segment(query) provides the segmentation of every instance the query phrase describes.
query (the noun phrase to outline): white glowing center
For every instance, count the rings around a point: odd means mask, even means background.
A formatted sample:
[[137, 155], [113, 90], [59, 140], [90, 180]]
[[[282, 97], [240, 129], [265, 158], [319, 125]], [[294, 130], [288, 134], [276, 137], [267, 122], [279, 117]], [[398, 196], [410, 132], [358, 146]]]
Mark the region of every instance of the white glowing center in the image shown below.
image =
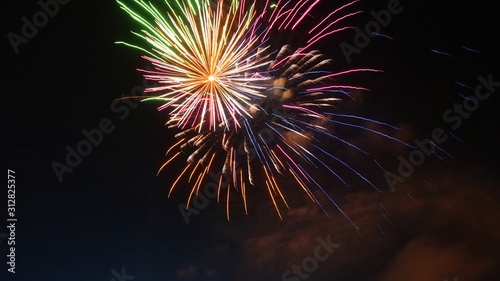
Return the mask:
[[215, 79], [215, 77], [213, 76], [209, 76], [208, 79], [210, 81], [214, 81]]

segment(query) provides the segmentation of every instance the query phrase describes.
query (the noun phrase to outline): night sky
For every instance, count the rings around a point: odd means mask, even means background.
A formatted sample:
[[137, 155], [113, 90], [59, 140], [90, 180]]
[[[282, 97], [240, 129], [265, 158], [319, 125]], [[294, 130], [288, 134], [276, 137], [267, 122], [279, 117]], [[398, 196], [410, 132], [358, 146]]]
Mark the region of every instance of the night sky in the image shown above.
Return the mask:
[[[9, 39], [10, 31], [22, 37], [23, 16], [30, 20], [41, 9], [37, 1], [10, 1], [3, 4], [2, 45], [2, 130], [1, 161], [3, 170], [14, 169], [16, 185], [16, 274], [8, 273], [7, 180], [3, 183], [2, 222], [0, 228], [1, 280], [147, 281], [166, 280], [322, 280], [439, 281], [500, 280], [500, 193], [498, 116], [500, 71], [498, 56], [498, 3], [491, 1], [472, 1], [467, 3], [401, 0], [402, 11], [380, 30], [381, 35], [374, 38], [347, 62], [339, 46], [343, 42], [354, 45], [355, 31], [349, 30], [339, 33], [318, 45], [319, 49], [334, 60], [333, 69], [339, 71], [355, 68], [379, 68], [385, 73], [366, 73], [349, 76], [342, 82], [369, 88], [370, 92], [354, 92], [355, 99], [337, 105], [338, 112], [374, 118], [403, 128], [390, 134], [410, 144], [432, 137], [434, 130], [441, 128], [448, 137], [439, 145], [440, 149], [391, 190], [382, 170], [373, 160], [396, 175], [401, 159], [407, 159], [413, 150], [389, 139], [355, 128], [338, 128], [338, 134], [372, 154], [365, 156], [344, 145], [326, 141], [326, 146], [372, 181], [382, 192], [377, 191], [357, 176], [336, 165], [350, 183], [350, 188], [343, 185], [322, 169], [311, 172], [359, 229], [355, 228], [329, 201], [318, 195], [331, 219], [288, 178], [278, 179], [288, 193], [291, 210], [280, 220], [263, 185], [257, 184], [249, 193], [249, 214], [245, 216], [241, 198], [235, 196], [231, 209], [231, 220], [227, 222], [225, 206], [211, 199], [207, 206], [185, 219], [178, 206], [186, 201], [189, 189], [184, 181], [168, 200], [168, 189], [185, 164], [180, 160], [157, 177], [158, 168], [164, 163], [166, 149], [174, 143], [177, 131], [166, 128], [167, 111], [158, 112], [156, 102], [139, 103], [137, 99], [114, 101], [122, 96], [136, 96], [144, 78], [135, 69], [147, 66], [140, 52], [113, 42], [137, 40], [130, 32], [139, 28], [114, 1], [74, 0], [59, 6], [59, 10], [26, 41], [14, 48]], [[442, 115], [476, 93], [471, 89], [481, 84], [480, 76], [493, 82], [491, 94], [464, 118], [453, 112], [446, 121]], [[373, 18], [370, 12], [387, 8], [388, 1], [357, 2], [350, 11], [366, 11], [344, 23], [363, 29]], [[80, 161], [66, 155], [87, 138], [83, 132], [93, 132], [102, 131], [102, 137]], [[310, 14], [317, 19], [349, 1], [325, 1]], [[54, 161], [66, 165], [68, 159], [75, 162], [71, 171], [58, 178], [53, 168]], [[302, 38], [283, 34], [277, 44], [298, 44]], [[312, 261], [317, 248], [329, 241], [336, 247], [319, 249], [324, 261]], [[293, 273], [295, 267], [305, 265], [315, 270]]]

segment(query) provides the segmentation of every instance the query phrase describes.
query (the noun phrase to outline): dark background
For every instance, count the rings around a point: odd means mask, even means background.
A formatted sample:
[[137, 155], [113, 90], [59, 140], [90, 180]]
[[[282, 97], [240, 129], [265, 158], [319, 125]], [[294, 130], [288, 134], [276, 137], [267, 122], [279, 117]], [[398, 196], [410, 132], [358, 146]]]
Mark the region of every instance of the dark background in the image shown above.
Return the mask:
[[[1, 280], [113, 280], [113, 271], [126, 273], [138, 280], [280, 280], [282, 273], [312, 254], [318, 236], [332, 235], [332, 241], [343, 245], [310, 276], [309, 280], [442, 280], [494, 280], [500, 276], [498, 269], [500, 247], [498, 180], [498, 91], [480, 105], [455, 133], [462, 141], [451, 139], [441, 146], [453, 157], [444, 156], [445, 162], [433, 156], [393, 193], [384, 187], [384, 194], [374, 193], [372, 188], [360, 181], [350, 190], [328, 186], [328, 178], [318, 171], [318, 179], [327, 186], [360, 229], [359, 233], [333, 208], [329, 209], [331, 221], [311, 202], [298, 200], [295, 208], [280, 221], [265, 193], [254, 191], [263, 199], [252, 202], [249, 216], [242, 215], [240, 202], [236, 203], [232, 221], [226, 222], [224, 207], [212, 200], [209, 207], [190, 217], [190, 224], [186, 224], [177, 207], [187, 199], [182, 189], [168, 200], [166, 194], [182, 163], [156, 177], [157, 168], [163, 163], [165, 150], [174, 142], [173, 133], [164, 126], [167, 112], [156, 112], [156, 103], [142, 103], [123, 119], [110, 108], [113, 101], [142, 83], [142, 76], [134, 69], [147, 66], [139, 52], [113, 42], [135, 40], [129, 31], [139, 28], [114, 1], [73, 1], [61, 6], [59, 12], [15, 53], [6, 35], [10, 32], [20, 34], [22, 17], [31, 18], [40, 8], [35, 0], [3, 3], [2, 46], [2, 168], [16, 170], [16, 274]], [[500, 81], [498, 62], [498, 4], [492, 1], [456, 2], [400, 1], [405, 10], [380, 32], [394, 38], [377, 37], [347, 64], [338, 45], [343, 41], [353, 44], [353, 31], [342, 32], [320, 45], [321, 50], [335, 60], [335, 70], [363, 67], [382, 69], [385, 74], [360, 74], [347, 81], [373, 90], [359, 97], [360, 102], [348, 103], [339, 109], [405, 127], [404, 140], [425, 139], [435, 127], [450, 128], [442, 119], [443, 112], [473, 92], [457, 85], [454, 80], [475, 88], [478, 75], [493, 75], [493, 80]], [[63, 175], [63, 182], [59, 182], [51, 166], [52, 161], [65, 162], [67, 144], [74, 149], [84, 137], [81, 131], [95, 129], [103, 118], [111, 119], [115, 128], [72, 172]], [[397, 155], [410, 153], [385, 140], [364, 138], [366, 132], [348, 131], [354, 139], [358, 133], [365, 145], [391, 171], [397, 170]], [[372, 18], [367, 11], [383, 9], [388, 1], [361, 1], [348, 11], [367, 10], [348, 23], [362, 28]], [[0, 247], [2, 276], [6, 273], [7, 240], [1, 239]], [[385, 185], [379, 168], [371, 166], [365, 173], [381, 185]], [[345, 3], [325, 1], [317, 12], [330, 11]], [[391, 222], [380, 218], [377, 202], [385, 202]], [[454, 57], [432, 53], [431, 49], [449, 53]], [[438, 192], [421, 183], [427, 179]], [[481, 51], [481, 54], [465, 50], [463, 46]], [[385, 236], [377, 228], [383, 226]], [[2, 226], [0, 233], [8, 233]]]

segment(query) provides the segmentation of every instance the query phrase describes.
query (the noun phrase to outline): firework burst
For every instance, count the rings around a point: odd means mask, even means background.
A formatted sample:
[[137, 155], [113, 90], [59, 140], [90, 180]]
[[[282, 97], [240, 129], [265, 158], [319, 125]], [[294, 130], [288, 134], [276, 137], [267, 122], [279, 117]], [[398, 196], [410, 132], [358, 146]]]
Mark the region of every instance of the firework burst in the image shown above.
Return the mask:
[[[175, 8], [167, 2], [168, 11], [163, 15], [152, 4], [136, 0], [147, 16], [141, 16], [119, 1], [121, 7], [145, 28], [141, 33], [134, 33], [149, 43], [148, 49], [130, 45], [147, 53], [143, 57], [155, 67], [152, 71], [143, 70], [147, 79], [159, 82], [159, 86], [146, 90], [158, 94], [151, 99], [164, 101], [159, 110], [170, 108], [169, 127], [182, 130], [175, 136], [179, 140], [167, 150], [168, 160], [161, 166], [160, 171], [175, 159], [187, 156], [186, 166], [170, 188], [169, 196], [180, 181], [186, 180], [192, 185], [186, 206], [198, 192], [207, 175], [215, 169], [222, 172], [218, 182], [218, 202], [224, 189], [229, 220], [230, 189], [238, 191], [241, 195], [245, 211], [247, 212], [247, 190], [249, 186], [262, 186], [266, 188], [280, 218], [282, 208], [290, 208], [277, 179], [277, 175], [290, 176], [312, 201], [320, 205], [312, 190], [319, 189], [338, 207], [328, 194], [308, 173], [308, 169], [324, 169], [344, 183], [343, 178], [321, 159], [326, 157], [343, 165], [375, 188], [373, 184], [354, 169], [322, 147], [315, 135], [324, 135], [364, 152], [359, 148], [328, 131], [328, 124], [332, 122], [340, 125], [356, 127], [400, 141], [380, 132], [339, 120], [357, 118], [395, 128], [387, 124], [355, 116], [335, 114], [334, 105], [352, 90], [369, 90], [363, 87], [336, 84], [337, 77], [357, 72], [380, 72], [373, 69], [355, 69], [339, 72], [329, 71], [332, 61], [317, 51], [309, 50], [315, 43], [328, 36], [351, 27], [339, 26], [339, 22], [360, 12], [344, 13], [345, 9], [358, 1], [351, 2], [333, 11], [307, 32], [306, 45], [294, 51], [287, 45], [276, 51], [271, 50], [272, 33], [282, 30], [293, 30], [308, 18], [308, 14], [321, 1], [279, 1], [271, 7], [268, 2], [259, 10], [255, 0], [251, 2], [232, 0], [225, 5], [222, 0], [212, 5], [208, 0], [175, 2]], [[263, 182], [254, 180], [253, 169], [259, 169], [264, 178]]]

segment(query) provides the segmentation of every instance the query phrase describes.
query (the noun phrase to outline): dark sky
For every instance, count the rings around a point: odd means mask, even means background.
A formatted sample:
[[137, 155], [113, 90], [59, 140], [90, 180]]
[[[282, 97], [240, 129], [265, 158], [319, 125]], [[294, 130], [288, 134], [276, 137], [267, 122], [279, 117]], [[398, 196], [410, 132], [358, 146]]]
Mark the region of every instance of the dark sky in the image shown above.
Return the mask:
[[[499, 280], [500, 246], [499, 148], [498, 115], [500, 86], [455, 128], [456, 123], [443, 121], [443, 113], [455, 104], [463, 104], [464, 96], [474, 95], [474, 91], [459, 85], [455, 81], [474, 88], [480, 84], [479, 76], [500, 82], [498, 51], [498, 4], [491, 1], [476, 1], [458, 4], [454, 1], [400, 1], [403, 8], [380, 33], [392, 37], [376, 37], [347, 63], [339, 46], [343, 41], [353, 45], [354, 31], [345, 31], [320, 44], [321, 51], [334, 59], [334, 69], [367, 68], [383, 69], [384, 73], [352, 75], [347, 82], [369, 88], [370, 92], [356, 94], [356, 100], [339, 105], [339, 112], [356, 114], [395, 124], [404, 129], [393, 136], [409, 143], [428, 138], [436, 127], [452, 133], [461, 140], [449, 136], [440, 146], [439, 157], [431, 156], [391, 192], [384, 178], [384, 172], [370, 159], [377, 159], [384, 168], [397, 173], [400, 155], [407, 159], [412, 151], [388, 139], [356, 129], [339, 130], [350, 141], [364, 148], [372, 154], [366, 159], [344, 146], [330, 147], [384, 191], [379, 193], [359, 178], [346, 175], [353, 185], [349, 188], [332, 181], [324, 170], [311, 172], [358, 227], [358, 232], [331, 203], [323, 201], [331, 220], [313, 203], [306, 200], [298, 187], [291, 192], [292, 210], [279, 219], [264, 189], [257, 186], [250, 194], [249, 215], [245, 216], [236, 196], [231, 221], [226, 220], [224, 207], [211, 199], [207, 207], [185, 221], [178, 206], [186, 200], [187, 186], [167, 199], [168, 188], [182, 168], [184, 163], [173, 165], [166, 172], [155, 176], [166, 150], [174, 141], [175, 132], [164, 127], [167, 112], [157, 112], [155, 103], [138, 103], [134, 100], [112, 102], [123, 94], [132, 95], [132, 89], [144, 82], [135, 68], [147, 66], [138, 52], [113, 42], [134, 40], [129, 31], [138, 27], [113, 1], [73, 1], [59, 7], [59, 11], [15, 52], [8, 38], [9, 32], [22, 35], [23, 17], [30, 19], [41, 9], [37, 1], [11, 1], [3, 4], [3, 21], [2, 142], [1, 150], [2, 168], [16, 171], [16, 275], [7, 273], [7, 221], [3, 219], [0, 236], [1, 280], [84, 280], [88, 281], [135, 280], [284, 280], [281, 274], [311, 257], [323, 239], [340, 245], [306, 277], [291, 273], [287, 280], [437, 280]], [[86, 138], [82, 131], [96, 130], [103, 121], [109, 131], [87, 156], [59, 181], [51, 165], [55, 161], [66, 165], [67, 147], [74, 149]], [[389, 1], [362, 1], [350, 11], [366, 10], [347, 23], [363, 28], [373, 19], [368, 11], [384, 9]], [[325, 14], [348, 1], [325, 1], [320, 8]], [[7, 214], [6, 182], [1, 206]], [[282, 36], [282, 44], [296, 43], [291, 36]], [[291, 181], [281, 178], [284, 185]]]

